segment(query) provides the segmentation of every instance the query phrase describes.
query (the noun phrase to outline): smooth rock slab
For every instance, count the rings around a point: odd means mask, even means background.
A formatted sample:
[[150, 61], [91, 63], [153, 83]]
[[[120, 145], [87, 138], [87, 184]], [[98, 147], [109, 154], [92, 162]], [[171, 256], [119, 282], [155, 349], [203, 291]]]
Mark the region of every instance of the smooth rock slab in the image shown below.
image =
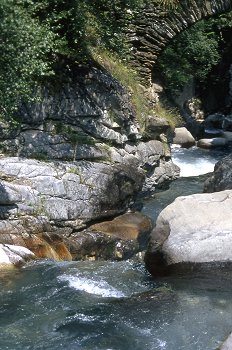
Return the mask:
[[34, 257], [34, 254], [28, 249], [24, 247], [4, 244], [0, 244], [0, 269], [3, 268], [8, 267], [12, 267], [16, 265], [20, 265], [24, 263]]
[[148, 270], [154, 273], [161, 267], [157, 265], [166, 266], [181, 263], [200, 263], [217, 262], [232, 261], [232, 251], [231, 247], [232, 235], [232, 221], [231, 217], [232, 209], [232, 191], [228, 190], [220, 192], [208, 194], [197, 194], [183, 197], [179, 197], [162, 211], [158, 217], [155, 228], [152, 232], [149, 247], [145, 259]]
[[222, 345], [219, 350], [231, 350], [232, 348], [232, 333], [231, 333], [224, 343]]
[[228, 146], [228, 140], [222, 137], [214, 137], [216, 138], [206, 139], [200, 139], [197, 143], [197, 147], [204, 148], [204, 149], [208, 149], [220, 147], [224, 147]]

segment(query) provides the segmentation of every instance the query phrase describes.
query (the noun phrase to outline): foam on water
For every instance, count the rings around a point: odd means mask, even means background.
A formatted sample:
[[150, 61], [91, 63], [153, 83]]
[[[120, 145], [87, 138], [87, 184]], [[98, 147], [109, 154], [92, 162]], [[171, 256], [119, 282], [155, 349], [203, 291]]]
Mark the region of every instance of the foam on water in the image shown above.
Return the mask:
[[180, 176], [183, 177], [197, 176], [209, 173], [209, 172], [213, 172], [214, 168], [215, 162], [210, 160], [197, 160], [196, 162], [190, 163], [186, 162], [182, 162], [177, 159], [176, 160], [174, 156], [173, 158], [173, 162], [180, 167]]
[[58, 278], [60, 279], [58, 280], [67, 281], [70, 287], [80, 291], [83, 291], [90, 294], [93, 294], [108, 298], [121, 298], [125, 296], [121, 291], [119, 291], [108, 284], [106, 281], [102, 280], [94, 280], [77, 276], [67, 275], [63, 275]]
[[183, 177], [197, 176], [213, 172], [215, 163], [221, 158], [222, 158], [223, 152], [217, 151], [218, 152], [196, 148], [198, 147], [193, 147], [189, 149], [186, 149], [178, 147], [172, 147], [172, 159], [175, 164], [179, 166], [180, 170], [180, 176]]

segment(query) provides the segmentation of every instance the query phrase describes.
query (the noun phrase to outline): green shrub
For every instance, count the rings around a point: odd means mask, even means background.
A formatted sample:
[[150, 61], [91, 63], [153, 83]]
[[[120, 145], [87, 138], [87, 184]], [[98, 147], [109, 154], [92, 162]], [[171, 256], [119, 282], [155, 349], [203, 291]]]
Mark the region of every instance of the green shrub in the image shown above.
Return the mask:
[[225, 49], [225, 44], [223, 36], [223, 31], [232, 27], [231, 12], [217, 17], [197, 22], [194, 26], [178, 35], [164, 51], [158, 61], [154, 70], [154, 76], [160, 75], [168, 91], [172, 94], [178, 94], [187, 83], [193, 79], [195, 79], [200, 82], [205, 82], [209, 74], [222, 58], [223, 52]]

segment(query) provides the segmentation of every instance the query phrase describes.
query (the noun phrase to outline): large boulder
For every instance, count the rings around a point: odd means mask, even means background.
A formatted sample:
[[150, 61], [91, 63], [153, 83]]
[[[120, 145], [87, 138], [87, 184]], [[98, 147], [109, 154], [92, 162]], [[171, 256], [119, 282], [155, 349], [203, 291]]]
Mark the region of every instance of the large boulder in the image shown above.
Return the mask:
[[158, 217], [155, 227], [151, 234], [151, 238], [148, 250], [145, 259], [148, 270], [154, 275], [166, 270], [170, 266], [182, 263], [202, 263], [232, 261], [232, 252], [231, 248], [232, 234], [232, 222], [231, 218], [232, 198], [232, 191], [228, 190], [209, 194], [196, 194], [189, 196], [179, 197], [162, 211]]
[[145, 171], [146, 175], [142, 190], [143, 195], [149, 195], [153, 193], [156, 189], [161, 188], [165, 188], [169, 185], [171, 181], [179, 177], [180, 171], [179, 167], [173, 163], [171, 159], [169, 147], [167, 143], [156, 140], [151, 140], [147, 142], [141, 142], [136, 146], [126, 145], [125, 149], [129, 154], [134, 156], [133, 164], [136, 164], [135, 159], [137, 159], [137, 165], [141, 167]]
[[228, 189], [232, 189], [232, 154], [230, 154], [224, 158], [220, 161], [216, 163], [213, 174], [206, 181], [204, 185], [204, 192], [209, 192], [222, 191]]
[[172, 143], [175, 144], [181, 145], [182, 147], [187, 148], [191, 147], [191, 146], [195, 145], [195, 140], [191, 133], [184, 127], [179, 127], [181, 128], [175, 128], [174, 133], [173, 139]]

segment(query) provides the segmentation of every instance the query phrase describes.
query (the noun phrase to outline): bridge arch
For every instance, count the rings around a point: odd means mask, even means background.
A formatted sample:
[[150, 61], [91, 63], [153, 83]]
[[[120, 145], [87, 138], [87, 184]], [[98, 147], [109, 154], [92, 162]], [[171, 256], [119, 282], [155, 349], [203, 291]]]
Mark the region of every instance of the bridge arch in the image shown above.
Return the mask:
[[221, 14], [232, 10], [232, 0], [180, 0], [179, 6], [174, 10], [165, 10], [161, 7], [154, 4], [150, 1], [150, 4], [145, 6], [140, 12], [135, 15], [133, 22], [133, 30], [128, 34], [132, 47], [132, 63], [139, 73], [145, 84], [149, 85], [151, 81], [152, 70], [158, 57], [164, 49], [176, 35], [194, 24], [200, 20], [208, 17]]

